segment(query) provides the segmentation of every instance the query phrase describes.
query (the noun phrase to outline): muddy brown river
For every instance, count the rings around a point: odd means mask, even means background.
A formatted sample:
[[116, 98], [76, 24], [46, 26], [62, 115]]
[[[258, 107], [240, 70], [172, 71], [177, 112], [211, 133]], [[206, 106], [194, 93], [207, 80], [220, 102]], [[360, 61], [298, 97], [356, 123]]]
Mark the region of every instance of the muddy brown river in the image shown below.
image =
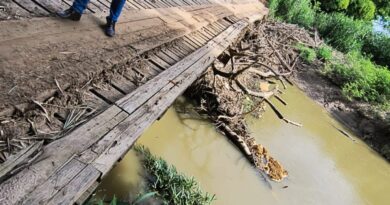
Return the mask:
[[[365, 204], [380, 205], [390, 204], [390, 165], [363, 142], [353, 136], [356, 141], [350, 139], [338, 131], [335, 127], [348, 131], [344, 127], [331, 117], [324, 109], [307, 97], [297, 88], [291, 87], [283, 97], [290, 105], [285, 106], [275, 101], [273, 102], [284, 114], [289, 119], [303, 124], [303, 127], [296, 127], [279, 120], [270, 108], [261, 119], [247, 119], [257, 141], [267, 147], [273, 156], [280, 161], [289, 172], [289, 177], [280, 183], [266, 183], [231, 142], [216, 132], [213, 125], [204, 121], [184, 118], [172, 108], [144, 134], [138, 142], [148, 147], [153, 154], [160, 156], [186, 174], [195, 177], [205, 191], [215, 194], [217, 199], [213, 204], [221, 205], [285, 204], [337, 204], [350, 205]], [[140, 175], [142, 168], [134, 152], [130, 151], [127, 155], [111, 172], [98, 189], [97, 197], [111, 198], [114, 194], [121, 199], [125, 200], [136, 193], [140, 185]]]

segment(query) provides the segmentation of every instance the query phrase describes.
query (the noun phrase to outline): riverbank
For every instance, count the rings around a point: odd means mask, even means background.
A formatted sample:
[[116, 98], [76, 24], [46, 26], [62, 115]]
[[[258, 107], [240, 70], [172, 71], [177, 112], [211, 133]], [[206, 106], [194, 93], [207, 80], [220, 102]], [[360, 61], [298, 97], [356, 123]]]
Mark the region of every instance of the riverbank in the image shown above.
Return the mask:
[[348, 99], [343, 95], [342, 90], [329, 79], [322, 74], [324, 68], [323, 64], [317, 61], [317, 63], [303, 65], [297, 69], [293, 76], [295, 84], [308, 95], [312, 99], [322, 106], [337, 119], [363, 140], [371, 147], [386, 158], [388, 161], [390, 158], [390, 123], [388, 119], [389, 112], [377, 111], [368, 103]]

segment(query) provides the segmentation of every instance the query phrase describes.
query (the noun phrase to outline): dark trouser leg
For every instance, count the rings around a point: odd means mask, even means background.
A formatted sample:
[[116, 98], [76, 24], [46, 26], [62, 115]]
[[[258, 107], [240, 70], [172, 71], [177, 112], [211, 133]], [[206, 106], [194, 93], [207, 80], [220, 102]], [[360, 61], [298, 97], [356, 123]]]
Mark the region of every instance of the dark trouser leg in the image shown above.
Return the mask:
[[127, 0], [112, 0], [112, 2], [110, 8], [110, 14], [107, 18], [108, 21], [117, 22], [123, 8], [126, 1]]
[[80, 14], [82, 14], [85, 9], [87, 8], [87, 4], [89, 3], [89, 0], [74, 0], [72, 7], [74, 10]]

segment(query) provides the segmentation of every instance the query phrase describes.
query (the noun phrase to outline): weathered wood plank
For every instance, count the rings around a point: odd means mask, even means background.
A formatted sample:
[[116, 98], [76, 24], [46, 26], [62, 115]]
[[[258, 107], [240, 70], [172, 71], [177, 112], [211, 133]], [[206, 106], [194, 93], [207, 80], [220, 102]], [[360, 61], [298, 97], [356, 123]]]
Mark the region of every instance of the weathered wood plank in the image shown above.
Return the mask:
[[136, 89], [136, 85], [133, 84], [133, 83], [122, 76], [118, 76], [111, 80], [111, 84], [121, 91], [122, 93], [126, 93], [126, 94], [131, 92], [132, 91]]
[[161, 51], [157, 51], [159, 52], [155, 52], [155, 55], [167, 63], [167, 64], [172, 65], [176, 63], [177, 61], [163, 52]]
[[163, 71], [164, 69], [161, 67], [152, 62], [153, 61], [148, 60], [147, 62], [148, 66], [155, 70], [159, 72], [159, 73]]
[[[1, 2], [0, 5], [6, 7], [1, 9], [6, 11], [5, 12], [9, 13], [13, 16], [22, 17], [30, 17], [31, 15], [31, 13], [27, 10], [17, 4], [11, 0], [5, 0]], [[0, 11], [0, 13], [3, 12], [5, 11]]]
[[50, 14], [50, 13], [39, 6], [30, 0], [15, 0], [13, 1], [19, 5], [24, 6], [22, 7], [26, 9], [30, 12], [40, 16], [45, 16]]
[[[116, 106], [112, 106], [94, 118], [70, 133], [70, 134], [60, 139], [59, 139], [44, 147], [43, 153], [39, 159], [27, 169], [25, 169], [16, 175], [0, 184], [0, 199], [3, 199], [2, 203], [5, 205], [20, 203], [26, 195], [34, 190], [39, 185], [43, 183], [59, 168], [74, 155], [84, 150], [85, 150], [97, 141], [120, 122], [128, 116], [128, 115]], [[61, 150], [61, 154], [57, 153]]]
[[62, 10], [66, 8], [68, 6], [65, 3], [60, 0], [34, 0], [34, 1], [42, 6], [48, 10], [52, 13], [54, 13]]
[[157, 56], [153, 54], [148, 54], [148, 59], [152, 60], [154, 62], [160, 66], [165, 69], [169, 68], [171, 65], [164, 61], [160, 58]]
[[98, 180], [101, 174], [97, 169], [90, 165], [89, 165], [84, 169], [68, 184], [50, 200], [47, 204], [48, 205], [67, 205], [74, 204], [88, 189], [91, 186]]
[[90, 91], [98, 95], [98, 97], [103, 98], [106, 102], [111, 103], [113, 103], [125, 95], [110, 85], [107, 85], [100, 89], [98, 88], [96, 88]]
[[88, 190], [84, 192], [81, 197], [79, 197], [75, 203], [77, 205], [82, 205], [86, 203], [87, 201], [95, 191], [99, 185], [99, 182], [95, 182], [87, 189]]
[[93, 93], [89, 91], [88, 91], [84, 93], [85, 101], [87, 105], [88, 106], [94, 109], [104, 109], [108, 107], [110, 105], [107, 102], [97, 96]]
[[86, 167], [87, 165], [83, 163], [76, 159], [72, 159], [67, 163], [59, 170], [54, 174], [44, 183], [37, 187], [34, 191], [29, 194], [22, 204], [27, 205], [43, 204], [47, 204], [50, 199], [60, 190], [66, 185]]
[[171, 58], [175, 61], [175, 63], [181, 60], [182, 57], [181, 57], [178, 55], [172, 52], [165, 48], [163, 48], [162, 50], [161, 48], [161, 52], [162, 52]]
[[43, 141], [39, 142], [37, 142], [32, 144], [20, 152], [15, 155], [10, 156], [4, 163], [0, 164], [0, 183], [6, 176], [6, 175], [16, 167], [29, 158], [33, 154], [39, 150], [42, 146], [43, 145]]

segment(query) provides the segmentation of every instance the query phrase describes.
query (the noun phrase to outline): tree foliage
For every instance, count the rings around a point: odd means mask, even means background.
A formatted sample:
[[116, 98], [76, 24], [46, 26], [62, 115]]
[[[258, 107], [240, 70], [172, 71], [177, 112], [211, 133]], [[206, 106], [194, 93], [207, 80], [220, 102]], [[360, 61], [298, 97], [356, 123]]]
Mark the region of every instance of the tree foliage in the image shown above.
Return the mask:
[[376, 12], [376, 7], [373, 1], [369, 0], [352, 0], [347, 12], [349, 15], [354, 17], [358, 19], [366, 20], [370, 20], [374, 19]]
[[350, 0], [319, 0], [319, 1], [321, 4], [321, 9], [325, 11], [339, 11], [346, 10], [350, 4]]

